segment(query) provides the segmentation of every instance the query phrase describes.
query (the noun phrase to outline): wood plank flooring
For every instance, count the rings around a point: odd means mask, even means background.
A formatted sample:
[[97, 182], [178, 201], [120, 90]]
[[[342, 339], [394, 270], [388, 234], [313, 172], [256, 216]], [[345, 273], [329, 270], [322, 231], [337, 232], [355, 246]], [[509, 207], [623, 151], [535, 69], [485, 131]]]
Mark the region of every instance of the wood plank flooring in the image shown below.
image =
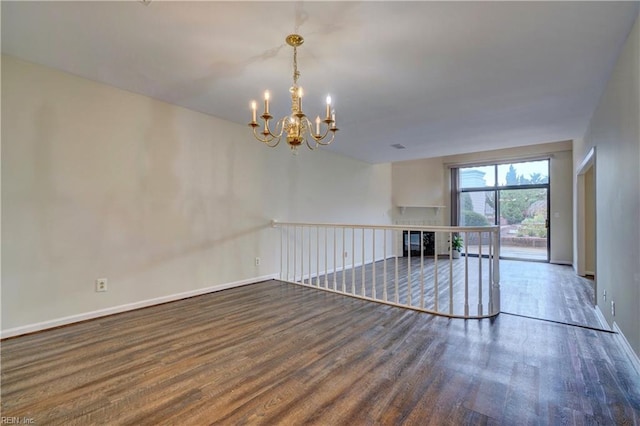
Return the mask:
[[492, 320], [462, 320], [445, 318], [363, 301], [277, 281], [268, 281], [3, 341], [0, 348], [2, 415], [25, 417], [37, 424], [83, 425], [94, 424], [156, 425], [161, 424], [284, 424], [356, 425], [365, 424], [461, 425], [466, 424], [640, 424], [640, 378], [618, 346], [612, 333], [503, 314]]
[[[455, 259], [450, 262], [448, 257], [438, 259], [437, 266], [433, 257], [425, 257], [421, 263], [420, 257], [412, 257], [410, 261], [408, 257], [398, 257], [367, 264], [363, 267], [350, 268], [305, 279], [304, 283], [311, 286], [332, 289], [349, 294], [390, 302], [434, 312], [465, 316], [465, 302], [471, 316], [489, 316], [490, 284], [488, 259], [475, 257]], [[465, 300], [465, 264], [468, 268], [468, 292]], [[290, 281], [302, 283], [302, 278], [292, 279]], [[450, 294], [449, 281], [455, 283]], [[482, 289], [481, 296], [478, 288]], [[450, 300], [454, 301], [450, 307]]]
[[[438, 259], [438, 283], [437, 292], [435, 282], [436, 270], [433, 258], [425, 258], [422, 267], [419, 258], [412, 258], [410, 266], [406, 257], [397, 259], [398, 282], [396, 299], [396, 262], [394, 258], [386, 260], [386, 275], [384, 261], [365, 265], [363, 278], [363, 267], [350, 268], [305, 279], [304, 283], [317, 287], [336, 289], [347, 293], [448, 313], [450, 296], [453, 300], [453, 314], [462, 316], [465, 311], [465, 291], [464, 286], [465, 264], [468, 268], [469, 289], [467, 302], [471, 315], [487, 314], [489, 299], [489, 260], [483, 257], [481, 270], [478, 257], [470, 257], [466, 262], [464, 257], [449, 262], [448, 258]], [[501, 311], [519, 315], [595, 328], [602, 327], [593, 307], [594, 296], [593, 281], [575, 275], [571, 266], [509, 260], [500, 260]], [[478, 310], [479, 295], [478, 287], [480, 269], [482, 273], [482, 295], [483, 311]], [[451, 277], [454, 283], [452, 295], [448, 290]], [[376, 292], [373, 292], [374, 274]]]
[[511, 261], [503, 260], [501, 264], [501, 290], [502, 299], [501, 311], [542, 319], [599, 328], [601, 325], [594, 308], [594, 284], [592, 280], [577, 276], [571, 266], [532, 262]]

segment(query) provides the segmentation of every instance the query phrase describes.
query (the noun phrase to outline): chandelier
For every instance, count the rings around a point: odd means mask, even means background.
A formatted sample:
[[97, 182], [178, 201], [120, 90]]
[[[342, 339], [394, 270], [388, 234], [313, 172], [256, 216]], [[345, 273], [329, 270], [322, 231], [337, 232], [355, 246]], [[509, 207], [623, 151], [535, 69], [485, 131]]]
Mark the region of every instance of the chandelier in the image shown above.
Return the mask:
[[320, 145], [325, 146], [331, 144], [335, 137], [336, 130], [337, 132], [335, 110], [331, 110], [331, 96], [326, 97], [326, 116], [322, 121], [319, 115], [315, 118], [315, 127], [303, 111], [302, 106], [303, 89], [298, 84], [299, 72], [297, 66], [297, 48], [304, 43], [303, 37], [297, 34], [292, 34], [286, 37], [286, 43], [293, 47], [293, 84], [289, 90], [291, 98], [291, 114], [280, 119], [272, 130], [268, 122], [273, 118], [269, 111], [269, 105], [270, 95], [269, 91], [265, 91], [264, 98], [264, 112], [260, 117], [263, 123], [262, 130], [257, 129], [261, 126], [257, 123], [257, 106], [256, 101], [251, 101], [252, 120], [248, 125], [253, 128], [253, 133], [256, 139], [270, 147], [276, 147], [284, 135], [287, 142], [295, 154], [299, 146], [306, 144], [308, 148], [312, 150]]

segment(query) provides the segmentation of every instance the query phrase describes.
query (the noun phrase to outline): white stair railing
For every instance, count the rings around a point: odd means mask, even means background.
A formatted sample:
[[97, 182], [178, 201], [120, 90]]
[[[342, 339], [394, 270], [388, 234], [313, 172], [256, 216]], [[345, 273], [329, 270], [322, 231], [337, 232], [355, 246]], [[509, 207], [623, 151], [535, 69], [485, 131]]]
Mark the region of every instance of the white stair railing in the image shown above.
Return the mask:
[[[497, 315], [500, 309], [499, 258], [499, 226], [467, 227], [345, 224], [273, 222], [273, 226], [279, 230], [280, 280], [363, 299], [455, 318], [485, 318]], [[453, 236], [460, 236], [464, 242], [459, 259], [452, 249]]]

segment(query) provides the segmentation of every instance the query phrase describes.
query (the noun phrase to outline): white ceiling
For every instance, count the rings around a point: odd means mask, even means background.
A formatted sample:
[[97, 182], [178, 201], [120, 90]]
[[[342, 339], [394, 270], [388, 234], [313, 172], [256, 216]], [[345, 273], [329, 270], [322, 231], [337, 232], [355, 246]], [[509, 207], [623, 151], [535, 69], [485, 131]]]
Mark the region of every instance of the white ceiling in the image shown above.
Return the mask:
[[[287, 34], [297, 31], [306, 38], [298, 52], [301, 85], [305, 88], [304, 109], [309, 116], [323, 114], [326, 93], [332, 94], [340, 130], [332, 151], [373, 163], [437, 156], [572, 139], [583, 135], [624, 42], [638, 14], [638, 2], [166, 2], [154, 1], [147, 5], [134, 0], [123, 2], [2, 2], [2, 49], [4, 53], [246, 125], [250, 119], [249, 100], [259, 99], [266, 88], [272, 91], [272, 114], [282, 116], [289, 112], [288, 90], [292, 72], [292, 49], [283, 42]], [[406, 145], [405, 150], [392, 149], [391, 144]], [[247, 143], [255, 143], [247, 126]]]

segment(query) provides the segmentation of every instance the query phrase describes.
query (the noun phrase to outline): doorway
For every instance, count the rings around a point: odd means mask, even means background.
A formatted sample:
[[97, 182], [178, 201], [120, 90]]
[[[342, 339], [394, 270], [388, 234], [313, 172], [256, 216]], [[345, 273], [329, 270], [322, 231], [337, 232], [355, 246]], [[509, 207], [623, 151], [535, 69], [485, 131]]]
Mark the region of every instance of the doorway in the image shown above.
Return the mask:
[[542, 261], [548, 261], [549, 255], [549, 242], [548, 233], [549, 223], [548, 219], [549, 191], [547, 187], [539, 188], [509, 189], [498, 191], [499, 197], [498, 209], [501, 228], [500, 237], [501, 257], [511, 259], [518, 259]]
[[596, 155], [593, 147], [586, 156], [581, 164], [577, 169], [576, 190], [576, 238], [577, 246], [576, 271], [578, 275], [586, 277], [593, 278], [594, 296], [593, 304], [597, 304], [598, 293], [597, 290], [597, 259], [596, 242], [597, 238], [596, 231]]

